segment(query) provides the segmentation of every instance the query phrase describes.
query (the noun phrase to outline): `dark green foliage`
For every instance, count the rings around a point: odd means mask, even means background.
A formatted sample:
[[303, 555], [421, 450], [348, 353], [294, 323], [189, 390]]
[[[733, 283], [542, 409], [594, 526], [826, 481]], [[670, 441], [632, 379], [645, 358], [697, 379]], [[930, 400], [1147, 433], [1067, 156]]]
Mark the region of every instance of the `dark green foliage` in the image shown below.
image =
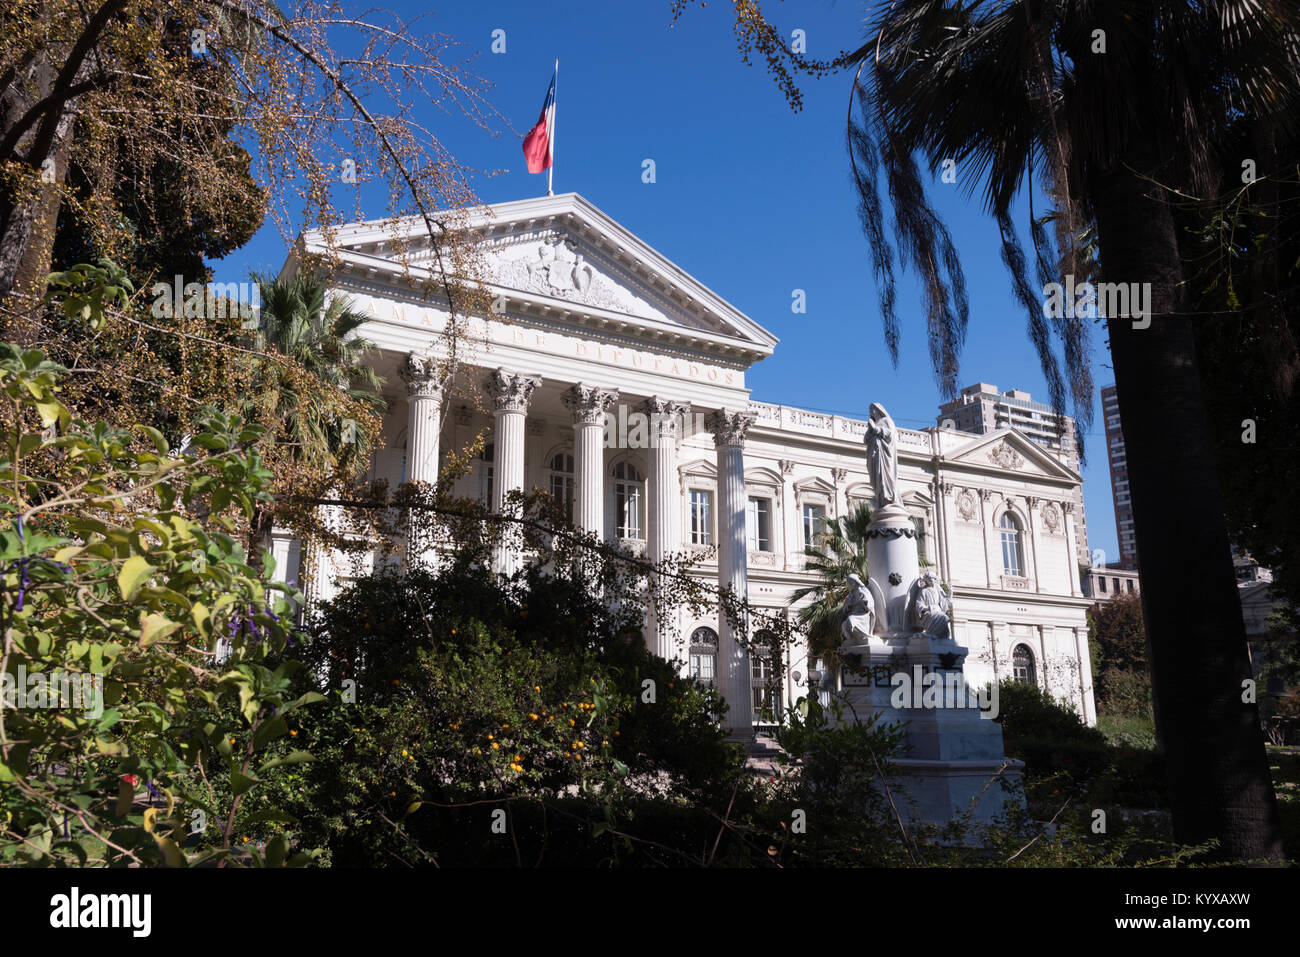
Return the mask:
[[1141, 599], [1139, 593], [1127, 593], [1096, 604], [1088, 610], [1089, 638], [1094, 679], [1094, 694], [1099, 713], [1106, 716], [1144, 718], [1151, 717], [1151, 692], [1147, 653], [1147, 639], [1143, 621]]

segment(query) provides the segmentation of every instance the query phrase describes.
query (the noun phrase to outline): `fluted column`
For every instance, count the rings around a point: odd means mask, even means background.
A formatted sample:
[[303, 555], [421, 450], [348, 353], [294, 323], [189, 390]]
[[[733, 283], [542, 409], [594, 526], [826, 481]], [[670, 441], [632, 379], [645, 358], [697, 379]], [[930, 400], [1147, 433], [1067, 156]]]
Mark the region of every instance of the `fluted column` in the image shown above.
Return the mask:
[[[406, 481], [435, 485], [439, 477], [439, 443], [445, 376], [431, 357], [409, 353], [400, 372], [408, 388], [408, 416]], [[407, 563], [427, 562], [432, 558], [433, 544], [431, 537], [419, 527], [428, 524], [418, 517], [407, 525]]]
[[[731, 590], [741, 600], [747, 599], [746, 497], [745, 493], [743, 450], [745, 435], [754, 418], [753, 414], [723, 409], [712, 413], [706, 419], [706, 427], [714, 434], [717, 458], [718, 486], [718, 580], [721, 591]], [[724, 723], [730, 737], [752, 737], [751, 667], [747, 647], [739, 638], [727, 615], [720, 610], [719, 621], [718, 689], [729, 707]], [[747, 634], [749, 624], [746, 619], [740, 623]]]
[[[525, 417], [534, 391], [541, 382], [541, 378], [497, 369], [490, 376], [487, 386], [495, 411], [494, 448], [494, 476], [491, 505], [495, 512], [507, 514], [507, 497], [510, 492], [522, 489], [524, 476]], [[512, 524], [503, 527], [502, 543], [497, 550], [495, 563], [497, 570], [507, 575], [512, 574], [520, 567], [520, 538], [517, 528]]]
[[[650, 423], [647, 553], [647, 560], [657, 565], [680, 549], [679, 508], [676, 451], [681, 417], [691, 409], [689, 405], [654, 396], [643, 403], [642, 408]], [[673, 633], [671, 615], [657, 610], [655, 602], [650, 602], [647, 633], [650, 650], [667, 660], [673, 657]]]
[[618, 392], [579, 383], [564, 392], [563, 401], [571, 413], [574, 426], [575, 488], [572, 519], [578, 531], [594, 533], [603, 539], [604, 510], [604, 477], [603, 472], [604, 416], [617, 402]]

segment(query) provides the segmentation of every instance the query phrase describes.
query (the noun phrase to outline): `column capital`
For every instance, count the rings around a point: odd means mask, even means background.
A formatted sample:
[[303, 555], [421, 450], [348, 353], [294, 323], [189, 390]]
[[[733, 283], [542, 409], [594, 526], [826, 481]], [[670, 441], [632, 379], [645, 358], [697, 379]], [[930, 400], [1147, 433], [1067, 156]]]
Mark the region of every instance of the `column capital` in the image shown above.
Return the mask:
[[535, 389], [540, 385], [542, 380], [540, 376], [513, 373], [499, 367], [491, 373], [488, 380], [487, 388], [496, 412], [526, 412]]
[[604, 416], [614, 405], [618, 398], [618, 390], [589, 386], [581, 382], [566, 390], [562, 396], [562, 401], [571, 414], [574, 425], [584, 425], [603, 424]]
[[645, 400], [641, 405], [641, 410], [649, 419], [653, 437], [659, 440], [675, 439], [679, 433], [678, 427], [681, 416], [689, 413], [691, 407], [689, 403], [676, 402], [656, 395]]
[[843, 485], [847, 478], [848, 472], [847, 468], [838, 467], [830, 469], [834, 485]]
[[743, 447], [747, 431], [756, 419], [755, 413], [725, 409], [720, 409], [708, 414], [705, 419], [705, 427], [714, 434], [715, 445], [719, 447], [728, 446]]
[[439, 368], [437, 362], [433, 357], [412, 352], [407, 354], [400, 371], [400, 375], [405, 382], [410, 396], [414, 397], [441, 398], [446, 382], [446, 377]]

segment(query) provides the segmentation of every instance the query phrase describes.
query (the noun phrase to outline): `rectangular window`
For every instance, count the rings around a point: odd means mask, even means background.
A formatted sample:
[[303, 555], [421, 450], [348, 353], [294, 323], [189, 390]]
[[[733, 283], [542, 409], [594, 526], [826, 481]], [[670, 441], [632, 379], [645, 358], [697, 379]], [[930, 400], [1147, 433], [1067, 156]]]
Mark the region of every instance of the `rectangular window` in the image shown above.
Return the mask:
[[574, 476], [557, 473], [551, 475], [551, 496], [567, 510], [571, 510], [573, 505], [575, 485]]
[[643, 537], [640, 522], [640, 513], [641, 487], [639, 483], [619, 481], [615, 483], [616, 533], [619, 538], [639, 540]]
[[712, 491], [693, 488], [690, 492], [690, 519], [691, 545], [707, 546], [712, 544]]
[[779, 720], [780, 712], [780, 696], [771, 659], [755, 653], [751, 660], [751, 685], [753, 708], [756, 721], [763, 722], [773, 722]]
[[747, 546], [750, 551], [763, 552], [771, 551], [771, 503], [769, 499], [750, 497], [747, 504]]
[[803, 532], [804, 548], [816, 548], [817, 542], [817, 537], [821, 532], [825, 517], [825, 510], [822, 506], [804, 504], [802, 508]]
[[699, 654], [691, 653], [690, 658], [690, 676], [705, 682], [713, 682], [715, 675], [715, 665], [716, 657], [712, 654]]

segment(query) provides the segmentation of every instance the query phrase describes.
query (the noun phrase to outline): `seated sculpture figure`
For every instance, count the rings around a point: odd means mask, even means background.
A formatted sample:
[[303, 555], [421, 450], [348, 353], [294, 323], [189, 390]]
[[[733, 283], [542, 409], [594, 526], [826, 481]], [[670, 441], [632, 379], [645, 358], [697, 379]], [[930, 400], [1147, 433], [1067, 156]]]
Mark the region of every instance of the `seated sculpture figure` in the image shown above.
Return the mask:
[[951, 603], [935, 575], [928, 571], [921, 574], [913, 583], [909, 591], [906, 608], [905, 619], [909, 627], [917, 629], [930, 636], [939, 639], [949, 639], [949, 631]]
[[848, 576], [850, 589], [841, 610], [844, 618], [841, 630], [844, 644], [848, 645], [865, 644], [874, 633], [876, 617], [875, 602], [865, 582], [856, 573]]

